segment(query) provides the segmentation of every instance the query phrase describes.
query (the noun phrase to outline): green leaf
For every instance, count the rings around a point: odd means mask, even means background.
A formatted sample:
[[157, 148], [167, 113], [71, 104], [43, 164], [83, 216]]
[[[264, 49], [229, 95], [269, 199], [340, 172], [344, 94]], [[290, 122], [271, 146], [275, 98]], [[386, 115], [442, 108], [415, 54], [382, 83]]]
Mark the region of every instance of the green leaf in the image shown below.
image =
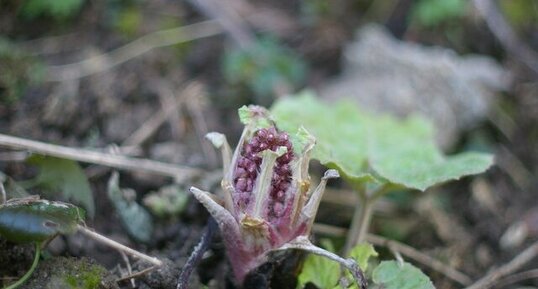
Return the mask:
[[35, 180], [36, 184], [46, 190], [52, 192], [61, 191], [65, 199], [69, 201], [83, 206], [87, 211], [89, 216], [93, 218], [95, 211], [95, 206], [92, 192], [88, 181], [83, 171], [77, 162], [71, 160], [58, 158], [49, 156], [34, 155], [28, 159], [28, 163], [35, 165], [39, 167], [39, 173]]
[[311, 283], [315, 285], [319, 288], [333, 288], [337, 283], [339, 279], [340, 275], [340, 268], [339, 264], [335, 262], [324, 257], [312, 254], [309, 254], [306, 259], [304, 263], [303, 268], [301, 272], [298, 277], [298, 288], [303, 288], [307, 283]]
[[349, 254], [349, 257], [354, 259], [358, 264], [361, 269], [365, 272], [366, 272], [368, 265], [368, 260], [372, 257], [377, 257], [378, 255], [373, 246], [373, 245], [366, 243], [361, 243], [363, 244], [359, 244], [352, 249]]
[[419, 269], [408, 263], [404, 263], [401, 267], [397, 261], [383, 261], [373, 272], [372, 277], [374, 283], [381, 286], [386, 289], [435, 289], [435, 287], [427, 276]]
[[466, 0], [421, 0], [414, 5], [411, 12], [411, 17], [421, 25], [428, 27], [435, 26], [452, 19], [452, 20], [460, 18], [465, 15], [465, 11], [468, 4]]
[[85, 214], [83, 210], [71, 204], [59, 202], [53, 202], [30, 197], [21, 199], [12, 199], [4, 205], [0, 206], [0, 235], [9, 240], [17, 243], [38, 242], [45, 240], [59, 233], [64, 234], [71, 234], [75, 232], [78, 224], [83, 221]]
[[328, 105], [317, 100], [312, 93], [305, 92], [297, 97], [282, 99], [275, 103], [272, 109], [273, 116], [280, 129], [293, 133], [302, 125], [315, 136], [317, 142], [312, 156], [328, 167], [338, 169], [341, 175], [354, 186], [367, 182], [388, 183], [414, 189], [425, 190], [434, 185], [464, 176], [483, 172], [492, 165], [493, 159], [491, 155], [480, 153], [465, 153], [448, 157], [444, 156], [435, 143], [432, 125], [425, 119], [415, 116], [402, 120], [387, 116], [371, 114], [361, 110], [353, 103], [344, 101]]
[[246, 49], [239, 49], [227, 51], [224, 55], [222, 65], [222, 70], [225, 80], [231, 84], [239, 85], [247, 88], [263, 102], [268, 102], [263, 98], [268, 98], [274, 94], [275, 87], [280, 86], [293, 87], [302, 82], [305, 77], [307, 66], [293, 51], [282, 45], [275, 38], [269, 37], [260, 37], [251, 45]]
[[150, 241], [153, 231], [153, 222], [151, 216], [147, 210], [136, 202], [136, 192], [131, 189], [121, 189], [119, 186], [119, 176], [118, 172], [114, 171], [108, 183], [108, 195], [121, 219], [128, 233], [137, 240], [142, 242], [146, 242]]
[[375, 172], [387, 179], [392, 183], [402, 185], [406, 187], [424, 191], [429, 187], [446, 181], [458, 179], [463, 176], [481, 173], [492, 165], [494, 159], [491, 155], [483, 153], [463, 153], [453, 156], [447, 157], [443, 155], [436, 145], [434, 139], [433, 127], [427, 120], [415, 116], [402, 121], [387, 117], [377, 118], [375, 128], [370, 136], [370, 163]]

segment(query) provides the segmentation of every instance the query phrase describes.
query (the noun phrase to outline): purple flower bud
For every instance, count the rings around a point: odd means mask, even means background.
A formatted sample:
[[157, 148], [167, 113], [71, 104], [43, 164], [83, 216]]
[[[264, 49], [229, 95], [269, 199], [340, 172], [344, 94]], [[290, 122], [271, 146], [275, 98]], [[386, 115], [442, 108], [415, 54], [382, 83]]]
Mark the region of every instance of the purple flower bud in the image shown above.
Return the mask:
[[[299, 131], [297, 137], [301, 139], [302, 147], [294, 147], [288, 134], [279, 130], [271, 120], [266, 110], [255, 105], [239, 110], [245, 128], [233, 156], [224, 136], [214, 133], [207, 137], [223, 151], [224, 177], [222, 181], [223, 195], [218, 197], [191, 187], [191, 190], [197, 199], [204, 205], [219, 224], [230, 262], [238, 282], [242, 282], [247, 273], [266, 261], [267, 253], [273, 250], [295, 247], [319, 253], [323, 250], [314, 246], [307, 241], [327, 180], [339, 176], [335, 170], [327, 171], [321, 182], [315, 189], [311, 190], [308, 169], [310, 154], [315, 142], [314, 138], [303, 129]], [[354, 265], [330, 252], [324, 254], [350, 268]]]

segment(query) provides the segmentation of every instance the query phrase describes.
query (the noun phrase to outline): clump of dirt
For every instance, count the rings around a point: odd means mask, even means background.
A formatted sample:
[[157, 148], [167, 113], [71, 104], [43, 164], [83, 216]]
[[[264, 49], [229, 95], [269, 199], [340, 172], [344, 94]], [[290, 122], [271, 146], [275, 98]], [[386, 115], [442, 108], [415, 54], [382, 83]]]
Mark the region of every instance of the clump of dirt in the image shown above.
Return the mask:
[[[32, 261], [34, 253], [33, 244], [16, 245], [0, 237], [0, 272], [2, 272], [4, 276], [21, 276], [30, 268]], [[5, 286], [6, 284], [0, 283], [0, 285]]]

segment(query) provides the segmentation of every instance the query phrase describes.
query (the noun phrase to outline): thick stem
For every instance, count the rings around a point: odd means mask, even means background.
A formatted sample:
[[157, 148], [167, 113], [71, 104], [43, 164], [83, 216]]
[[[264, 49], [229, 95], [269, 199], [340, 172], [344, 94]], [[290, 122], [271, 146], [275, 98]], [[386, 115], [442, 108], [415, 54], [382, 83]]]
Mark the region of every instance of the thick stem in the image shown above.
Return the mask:
[[370, 224], [373, 206], [373, 201], [367, 197], [361, 197], [361, 206], [356, 207], [354, 214], [350, 227], [350, 231], [347, 237], [346, 242], [344, 249], [344, 255], [348, 255], [352, 248], [357, 244], [365, 241], [366, 235], [368, 232], [369, 226]]
[[35, 248], [35, 254], [33, 262], [30, 268], [25, 274], [23, 277], [22, 277], [16, 282], [4, 288], [7, 289], [14, 289], [18, 287], [28, 280], [27, 279], [32, 275], [32, 274], [37, 266], [40, 256], [41, 250], [40, 245], [36, 243]]

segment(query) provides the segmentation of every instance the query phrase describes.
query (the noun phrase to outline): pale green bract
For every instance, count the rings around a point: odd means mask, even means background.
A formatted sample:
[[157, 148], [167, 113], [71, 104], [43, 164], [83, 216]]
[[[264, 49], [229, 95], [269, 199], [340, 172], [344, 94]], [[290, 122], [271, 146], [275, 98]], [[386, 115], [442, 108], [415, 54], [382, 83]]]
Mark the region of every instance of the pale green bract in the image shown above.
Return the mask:
[[372, 257], [376, 257], [379, 255], [378, 254], [375, 250], [372, 244], [365, 243], [361, 243], [354, 247], [350, 252], [349, 257], [355, 260], [359, 266], [363, 271], [366, 271], [368, 267], [368, 260]]
[[376, 115], [362, 111], [353, 102], [345, 101], [329, 104], [318, 101], [312, 93], [303, 91], [300, 95], [279, 100], [272, 107], [272, 114], [279, 128], [288, 132], [295, 132], [301, 125], [315, 137], [317, 141], [312, 156], [328, 167], [338, 169], [341, 175], [354, 186], [365, 182], [388, 183], [422, 191], [436, 184], [459, 178], [463, 176], [481, 173], [493, 164], [493, 156], [483, 153], [464, 153], [452, 156], [444, 156], [435, 143], [432, 125], [425, 119], [415, 116], [403, 120], [381, 115]]
[[428, 277], [417, 268], [410, 264], [405, 262], [399, 265], [397, 261], [383, 261], [373, 272], [372, 277], [374, 283], [386, 289], [436, 289]]

